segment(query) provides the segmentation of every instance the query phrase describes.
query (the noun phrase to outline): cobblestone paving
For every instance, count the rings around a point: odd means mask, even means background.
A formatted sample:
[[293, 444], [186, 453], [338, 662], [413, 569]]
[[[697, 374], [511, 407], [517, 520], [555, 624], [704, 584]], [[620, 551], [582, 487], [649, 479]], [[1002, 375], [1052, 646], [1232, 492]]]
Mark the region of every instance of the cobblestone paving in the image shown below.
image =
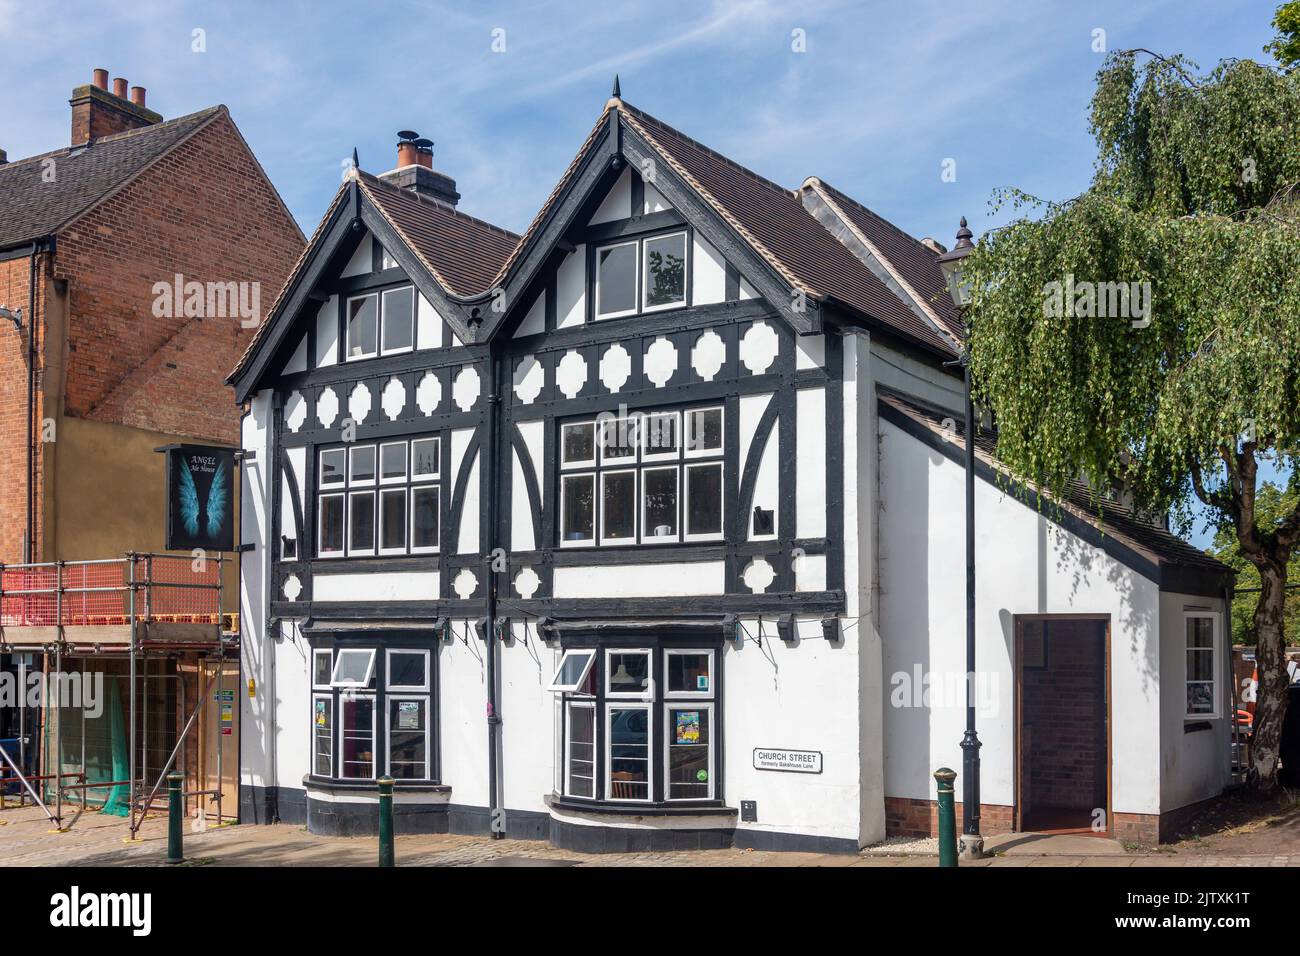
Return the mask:
[[[852, 854], [781, 853], [746, 850], [679, 851], [590, 855], [560, 850], [538, 841], [499, 840], [453, 835], [398, 836], [394, 852], [399, 866], [627, 866], [930, 867], [938, 864], [932, 855], [886, 855], [877, 851]], [[67, 832], [51, 832], [52, 824], [34, 807], [0, 810], [0, 866], [162, 866], [166, 849], [166, 820], [160, 816], [146, 820], [135, 841], [130, 841], [126, 819], [92, 813], [66, 817]], [[185, 835], [186, 866], [372, 866], [377, 858], [377, 840], [318, 837], [297, 826], [249, 826], [223, 827]], [[1055, 867], [1104, 866], [1138, 867], [1227, 866], [1300, 866], [1300, 854], [1241, 856], [1172, 853], [1159, 850], [1116, 856], [1006, 856], [971, 864], [976, 866]]]

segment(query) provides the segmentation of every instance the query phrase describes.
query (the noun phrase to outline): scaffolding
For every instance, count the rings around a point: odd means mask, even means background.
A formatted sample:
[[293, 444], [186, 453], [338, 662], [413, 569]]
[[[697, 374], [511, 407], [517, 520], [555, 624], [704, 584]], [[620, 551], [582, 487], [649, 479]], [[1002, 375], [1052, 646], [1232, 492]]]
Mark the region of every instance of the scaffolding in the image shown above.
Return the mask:
[[[0, 565], [0, 653], [38, 652], [45, 655], [44, 739], [44, 755], [54, 771], [31, 775], [26, 753], [12, 754], [0, 743], [0, 807], [6, 790], [20, 783], [19, 803], [30, 797], [59, 830], [64, 830], [64, 804], [77, 804], [84, 810], [92, 790], [108, 789], [105, 805], [124, 787], [132, 840], [155, 805], [163, 783], [174, 766], [215, 688], [216, 787], [197, 786], [206, 776], [206, 755], [200, 739], [194, 786], [185, 788], [184, 798], [195, 798], [199, 816], [207, 816], [203, 797], [215, 803], [218, 825], [226, 820], [223, 810], [225, 736], [233, 731], [235, 692], [226, 690], [226, 664], [239, 661], [237, 614], [222, 614], [226, 557], [127, 552], [122, 558]], [[127, 753], [125, 779], [90, 781], [87, 774], [87, 718], [80, 710], [80, 768], [64, 771], [64, 700], [70, 679], [64, 672], [65, 661], [76, 661], [83, 686], [88, 662], [124, 661], [127, 673]], [[158, 660], [192, 662], [197, 668], [195, 703], [161, 762], [150, 758], [151, 681], [175, 679], [178, 717], [187, 699], [183, 674], [150, 674]], [[111, 776], [121, 776], [116, 759]]]

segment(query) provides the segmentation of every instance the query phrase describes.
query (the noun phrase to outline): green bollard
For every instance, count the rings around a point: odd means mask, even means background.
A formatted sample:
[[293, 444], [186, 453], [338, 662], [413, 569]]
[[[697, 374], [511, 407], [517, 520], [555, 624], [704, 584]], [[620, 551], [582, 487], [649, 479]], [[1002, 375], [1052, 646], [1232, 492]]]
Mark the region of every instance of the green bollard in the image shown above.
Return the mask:
[[382, 868], [395, 866], [393, 831], [393, 817], [392, 812], [394, 779], [385, 775], [378, 779], [379, 791], [379, 856], [378, 865]]
[[183, 863], [183, 828], [184, 806], [182, 790], [184, 777], [182, 773], [174, 771], [167, 776], [169, 801], [167, 864]]
[[934, 774], [937, 784], [939, 854], [939, 867], [958, 867], [954, 795], [954, 783], [957, 773], [947, 767], [938, 769]]

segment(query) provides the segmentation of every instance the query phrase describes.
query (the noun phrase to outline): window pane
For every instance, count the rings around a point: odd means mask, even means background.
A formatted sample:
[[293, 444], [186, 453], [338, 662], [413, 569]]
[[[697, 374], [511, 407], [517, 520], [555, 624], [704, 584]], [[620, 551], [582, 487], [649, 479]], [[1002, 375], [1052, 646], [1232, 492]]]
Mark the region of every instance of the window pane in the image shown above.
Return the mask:
[[712, 690], [709, 668], [710, 655], [706, 653], [680, 654], [666, 654], [668, 689], [668, 693], [706, 693]]
[[603, 511], [602, 516], [602, 539], [633, 539], [635, 534], [636, 488], [636, 474], [633, 470], [602, 474]]
[[373, 551], [375, 546], [375, 505], [373, 492], [350, 495], [350, 513], [349, 550], [353, 552], [362, 551]]
[[636, 242], [602, 249], [597, 252], [597, 315], [608, 315], [636, 310], [636, 265], [637, 249]]
[[344, 549], [344, 496], [340, 494], [320, 497], [320, 531], [319, 554], [341, 554]]
[[635, 459], [638, 439], [638, 419], [634, 417], [604, 419], [602, 422], [601, 435], [602, 456], [604, 461], [614, 461]]
[[373, 680], [372, 667], [374, 651], [370, 649], [347, 648], [338, 651], [332, 676], [332, 682], [337, 685], [366, 684]]
[[332, 661], [332, 654], [328, 651], [314, 652], [314, 668], [313, 683], [317, 685], [327, 685], [331, 683]]
[[1204, 650], [1189, 649], [1186, 654], [1187, 660], [1187, 680], [1192, 681], [1212, 681], [1214, 676], [1213, 669], [1214, 658], [1212, 651]]
[[593, 422], [562, 426], [562, 460], [564, 464], [581, 463], [589, 463], [595, 461], [595, 427]]
[[686, 470], [688, 486], [687, 491], [688, 512], [686, 530], [687, 534], [720, 534], [722, 529], [722, 464], [690, 467]]
[[427, 701], [422, 699], [414, 700], [396, 699], [388, 701], [389, 715], [389, 775], [396, 779], [425, 779], [429, 776], [426, 759], [427, 739]]
[[438, 477], [440, 462], [440, 442], [438, 438], [416, 440], [412, 442], [412, 476], [417, 479]]
[[595, 707], [570, 704], [568, 710], [568, 795], [590, 798], [594, 796], [595, 752]]
[[701, 453], [722, 451], [722, 409], [715, 408], [691, 411], [687, 412], [687, 425], [686, 448], [688, 452]]
[[658, 413], [647, 416], [641, 430], [643, 447], [647, 455], [674, 455], [680, 450], [679, 415], [674, 413]]
[[678, 234], [645, 240], [645, 304], [647, 308], [685, 302], [685, 234]]
[[609, 798], [614, 799], [649, 800], [649, 769], [650, 765], [649, 728], [649, 717], [647, 709], [610, 706], [609, 710], [610, 718], [610, 739]]
[[670, 740], [668, 759], [669, 763], [667, 797], [671, 799], [707, 799], [709, 795], [710, 763], [710, 711], [702, 709], [669, 708], [668, 715]]
[[[332, 714], [332, 699], [318, 696], [313, 702], [313, 773], [320, 776], [332, 776], [332, 759], [333, 755], [332, 740], [333, 727]], [[328, 682], [328, 673], [325, 678]]]
[[375, 449], [373, 445], [351, 448], [350, 455], [351, 470], [350, 479], [353, 483], [366, 482], [372, 482], [375, 477]]
[[595, 655], [594, 651], [571, 651], [565, 653], [552, 682], [553, 686], [576, 687], [591, 663]]
[[594, 475], [581, 475], [579, 476], [566, 476], [562, 479], [563, 491], [563, 540], [568, 541], [578, 541], [591, 540], [594, 536]]
[[356, 697], [351, 699], [343, 698], [341, 702], [341, 776], [348, 778], [370, 778], [374, 776], [373, 734], [374, 700], [368, 697]]
[[608, 693], [642, 693], [649, 689], [649, 677], [650, 655], [645, 652], [608, 652]]
[[348, 301], [348, 316], [347, 339], [349, 357], [354, 358], [376, 354], [377, 316], [377, 296], [371, 295]]
[[437, 486], [413, 488], [412, 493], [412, 548], [436, 548], [438, 544], [439, 512], [439, 490]]
[[1214, 713], [1213, 698], [1213, 682], [1187, 682], [1187, 714], [1210, 714]]
[[346, 453], [343, 448], [325, 450], [321, 454], [320, 484], [324, 486], [343, 483], [345, 479], [345, 469]]
[[389, 351], [410, 348], [413, 343], [414, 292], [411, 286], [383, 293], [383, 351]]
[[380, 475], [382, 480], [403, 480], [406, 475], [406, 446], [404, 442], [381, 445], [381, 466]]
[[1213, 620], [1208, 617], [1192, 617], [1187, 619], [1187, 648], [1213, 648]]
[[661, 469], [647, 469], [643, 472], [644, 516], [643, 540], [652, 540], [656, 538], [672, 538], [677, 534], [678, 520], [678, 472], [676, 468]]
[[386, 550], [406, 549], [406, 489], [382, 492], [381, 499], [381, 531], [380, 548]]
[[389, 674], [388, 682], [391, 687], [411, 687], [420, 688], [426, 685], [426, 654], [422, 651], [392, 651], [388, 657]]

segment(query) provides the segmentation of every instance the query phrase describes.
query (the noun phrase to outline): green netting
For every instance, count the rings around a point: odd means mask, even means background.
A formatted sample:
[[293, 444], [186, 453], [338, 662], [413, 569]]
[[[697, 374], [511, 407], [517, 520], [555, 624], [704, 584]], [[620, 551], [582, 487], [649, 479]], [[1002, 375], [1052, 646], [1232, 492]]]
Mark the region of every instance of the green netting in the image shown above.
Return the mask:
[[[117, 678], [113, 677], [105, 682], [109, 684], [109, 698], [106, 710], [109, 715], [111, 747], [111, 780], [126, 780], [129, 773], [127, 747], [121, 701]], [[118, 786], [110, 789], [101, 812], [119, 816], [127, 816], [129, 812], [129, 802], [128, 787]]]

